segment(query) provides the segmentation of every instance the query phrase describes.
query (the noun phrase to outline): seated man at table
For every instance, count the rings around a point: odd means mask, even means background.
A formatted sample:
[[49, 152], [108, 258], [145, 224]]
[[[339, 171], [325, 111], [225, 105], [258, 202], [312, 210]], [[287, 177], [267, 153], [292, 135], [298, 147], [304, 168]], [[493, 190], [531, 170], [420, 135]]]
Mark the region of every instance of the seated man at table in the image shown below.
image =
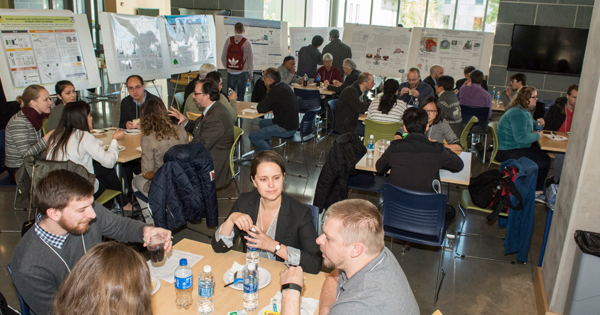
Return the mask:
[[333, 91], [340, 95], [345, 88], [352, 85], [358, 78], [361, 72], [355, 68], [357, 68], [356, 64], [351, 58], [346, 58], [343, 62], [342, 70], [345, 77], [343, 83], [335, 79], [333, 81], [329, 81], [326, 77], [324, 81], [324, 86], [329, 90]]
[[431, 86], [435, 93], [438, 78], [439, 78], [444, 75], [444, 68], [440, 65], [433, 65], [430, 69], [430, 75], [423, 80], [423, 82], [424, 82]]
[[296, 83], [303, 84], [303, 78], [300, 78], [296, 72], [296, 65], [295, 58], [291, 55], [284, 58], [283, 63], [277, 69], [281, 77], [281, 82], [285, 83], [289, 85]]
[[468, 106], [473, 107], [485, 107], [489, 108], [489, 114], [488, 119], [491, 118], [492, 112], [492, 101], [490, 93], [484, 89], [481, 85], [483, 81], [483, 74], [480, 70], [475, 70], [470, 73], [471, 85], [466, 85], [462, 86], [457, 95], [460, 105]]
[[[375, 205], [365, 200], [349, 199], [334, 203], [327, 211], [327, 218], [323, 226], [323, 233], [317, 240], [324, 258], [324, 265], [329, 268], [335, 268], [326, 279], [322, 287], [319, 304], [319, 314], [394, 314], [413, 315], [420, 314], [419, 307], [404, 272], [392, 252], [384, 246], [384, 234], [382, 218]], [[300, 314], [300, 295], [304, 281], [301, 267], [291, 267], [281, 274], [282, 315]]]
[[[337, 133], [342, 134], [349, 132], [354, 134], [355, 130], [360, 136], [360, 132], [356, 129], [359, 123], [358, 119], [360, 115], [364, 114], [368, 108], [370, 101], [366, 95], [367, 91], [372, 89], [375, 83], [374, 82], [374, 76], [367, 72], [363, 72], [359, 76], [356, 82], [344, 90], [341, 94], [335, 110], [334, 129]], [[362, 133], [364, 136], [364, 129], [362, 129]]]
[[502, 96], [503, 98], [503, 102], [505, 106], [511, 102], [518, 92], [522, 87], [526, 86], [526, 75], [522, 73], [517, 73], [513, 75], [512, 75], [509, 80], [509, 85], [505, 90]]
[[185, 89], [184, 96], [184, 100], [187, 101], [189, 96], [194, 93], [195, 84], [197, 80], [205, 79], [208, 73], [217, 71], [217, 69], [214, 64], [207, 63], [203, 64], [202, 64], [199, 70], [198, 76], [196, 78], [189, 82]]
[[273, 119], [262, 119], [259, 123], [260, 129], [254, 131], [250, 133], [249, 138], [257, 152], [268, 150], [272, 150], [271, 145], [271, 137], [280, 137], [284, 138], [293, 136], [298, 128], [299, 124], [299, 109], [296, 96], [290, 86], [282, 82], [279, 72], [274, 68], [269, 68], [264, 71], [263, 76], [264, 83], [269, 89], [269, 91], [264, 99], [257, 104], [257, 112], [264, 113], [273, 112]]
[[228, 184], [232, 176], [230, 166], [229, 157], [230, 151], [234, 141], [234, 131], [232, 119], [227, 108], [223, 104], [219, 102], [220, 95], [218, 85], [216, 82], [210, 79], [204, 79], [196, 82], [195, 91], [193, 94], [196, 104], [202, 111], [202, 115], [190, 124], [190, 120], [173, 107], [169, 111], [169, 115], [179, 119], [179, 124], [184, 126], [187, 131], [192, 134], [192, 138], [191, 143], [198, 143], [203, 140], [205, 146], [210, 152], [213, 162], [215, 170], [215, 183], [217, 188], [222, 187]]
[[409, 106], [407, 107], [416, 106], [428, 96], [434, 96], [434, 92], [430, 85], [426, 83], [421, 80], [420, 71], [418, 68], [410, 68], [407, 74], [407, 82], [401, 83], [398, 98], [406, 103]]
[[39, 212], [34, 225], [17, 244], [11, 259], [12, 278], [17, 289], [27, 304], [35, 314], [51, 314], [53, 297], [74, 266], [85, 253], [96, 245], [101, 243], [104, 237], [124, 242], [135, 242], [147, 244], [152, 235], [163, 234], [167, 240], [163, 249], [168, 252], [171, 247], [171, 231], [153, 227], [142, 222], [123, 217], [113, 213], [93, 200], [94, 184], [76, 173], [66, 170], [57, 170], [49, 173], [38, 182], [33, 191], [33, 203]]
[[145, 84], [141, 76], [137, 75], [131, 75], [126, 80], [126, 87], [130, 95], [122, 99], [120, 106], [120, 117], [119, 128], [131, 130], [136, 128], [139, 129], [139, 115], [141, 111], [141, 107], [149, 101], [154, 99], [163, 104], [162, 99], [150, 93], [145, 90]]

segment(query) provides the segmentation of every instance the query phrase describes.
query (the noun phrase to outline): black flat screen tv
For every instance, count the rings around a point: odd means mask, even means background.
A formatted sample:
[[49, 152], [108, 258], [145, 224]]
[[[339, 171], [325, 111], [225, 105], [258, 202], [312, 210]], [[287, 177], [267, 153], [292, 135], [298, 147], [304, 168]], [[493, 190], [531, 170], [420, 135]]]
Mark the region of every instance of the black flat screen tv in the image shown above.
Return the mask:
[[509, 55], [507, 70], [523, 71], [575, 76], [580, 76], [582, 69], [588, 34], [588, 29], [522, 25], [516, 24], [513, 30], [511, 48]]

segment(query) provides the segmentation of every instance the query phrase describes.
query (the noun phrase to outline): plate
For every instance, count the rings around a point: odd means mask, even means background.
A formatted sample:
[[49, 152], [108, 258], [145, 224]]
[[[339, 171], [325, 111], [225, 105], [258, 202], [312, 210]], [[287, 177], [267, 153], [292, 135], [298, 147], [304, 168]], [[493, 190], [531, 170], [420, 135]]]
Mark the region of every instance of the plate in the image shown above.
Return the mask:
[[115, 130], [118, 128], [116, 127], [108, 127], [104, 129], [107, 131], [111, 130]]
[[128, 135], [134, 135], [141, 134], [141, 131], [138, 129], [134, 129], [130, 130], [125, 130], [124, 133]]
[[[271, 275], [269, 271], [259, 266], [258, 270], [259, 272], [259, 276], [258, 274], [259, 280], [258, 289], [261, 289], [267, 286], [271, 281]], [[233, 276], [235, 272], [235, 271], [230, 268], [230, 269], [225, 272], [223, 276], [224, 285], [225, 284], [232, 282], [234, 281]], [[231, 285], [228, 287], [238, 290], [243, 290], [243, 283], [240, 283], [235, 285]]]
[[90, 132], [94, 135], [98, 134], [102, 134], [104, 132], [100, 129], [92, 129]]
[[[124, 150], [127, 149], [123, 146], [119, 145], [118, 148], [118, 150], [119, 152]], [[104, 148], [105, 152], [106, 150], [107, 152], [109, 145], [105, 145]]]
[[567, 140], [569, 138], [560, 135], [546, 134], [544, 134], [544, 136], [552, 140], [561, 141]]
[[154, 294], [160, 289], [161, 285], [161, 283], [159, 279], [153, 276], [151, 276], [152, 292], [151, 294], [153, 295]]
[[136, 150], [140, 152], [142, 152], [142, 150], [141, 146], [139, 147], [137, 147]]

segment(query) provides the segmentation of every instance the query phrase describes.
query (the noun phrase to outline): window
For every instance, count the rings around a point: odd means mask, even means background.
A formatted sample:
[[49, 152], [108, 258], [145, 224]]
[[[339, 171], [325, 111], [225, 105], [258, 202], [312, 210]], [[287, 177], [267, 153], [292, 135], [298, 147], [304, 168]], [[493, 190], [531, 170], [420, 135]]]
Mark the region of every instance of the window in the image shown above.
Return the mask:
[[373, 0], [373, 8], [371, 24], [373, 25], [392, 26], [396, 26], [398, 21], [396, 21], [398, 14], [397, 10], [398, 8], [398, 0]]
[[346, 14], [345, 19], [346, 23], [370, 24], [371, 0], [346, 0]]
[[484, 1], [482, 0], [476, 0], [475, 3], [475, 5], [483, 5], [484, 3]]
[[453, 25], [454, 13], [456, 0], [446, 0], [443, 2], [439, 1], [430, 0], [429, 3], [427, 18], [427, 23], [425, 27], [431, 28], [452, 29]]
[[282, 0], [264, 0], [264, 2], [263, 19], [268, 20], [281, 20], [281, 4]]
[[484, 6], [474, 6], [472, 0], [458, 0], [458, 8], [457, 8], [455, 25], [454, 29], [459, 30], [483, 31], [483, 22], [475, 23], [475, 17], [480, 19], [476, 21], [482, 21], [484, 16]]
[[329, 27], [330, 0], [307, 0], [306, 27]]
[[289, 0], [283, 0], [283, 21], [288, 22], [288, 27], [304, 27], [305, 7], [305, 1]]
[[404, 27], [425, 27], [425, 12], [426, 8], [427, 0], [401, 0], [399, 16], [399, 23], [403, 24]]
[[486, 19], [485, 24], [485, 32], [490, 32], [494, 33], [495, 31], [497, 18], [498, 14], [499, 0], [488, 0], [488, 7]]

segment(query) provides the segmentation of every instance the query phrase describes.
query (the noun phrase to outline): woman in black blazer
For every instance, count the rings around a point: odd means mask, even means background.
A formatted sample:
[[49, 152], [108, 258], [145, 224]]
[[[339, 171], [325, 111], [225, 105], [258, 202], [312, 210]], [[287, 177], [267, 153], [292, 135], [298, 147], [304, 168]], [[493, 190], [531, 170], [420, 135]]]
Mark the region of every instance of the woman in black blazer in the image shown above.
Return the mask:
[[[259, 249], [260, 257], [285, 261], [290, 264], [301, 266], [305, 272], [316, 274], [321, 271], [322, 257], [319, 247], [316, 243], [317, 233], [314, 226], [312, 214], [309, 208], [282, 191], [285, 174], [285, 167], [283, 159], [273, 151], [261, 151], [253, 160], [251, 164], [251, 180], [257, 190], [241, 194], [233, 206], [229, 215], [225, 222], [218, 228], [212, 241], [212, 246], [215, 252], [226, 252], [230, 250], [238, 236], [242, 235], [243, 249], [246, 253], [248, 240], [255, 245], [251, 246]], [[256, 233], [250, 230], [256, 228]]]

